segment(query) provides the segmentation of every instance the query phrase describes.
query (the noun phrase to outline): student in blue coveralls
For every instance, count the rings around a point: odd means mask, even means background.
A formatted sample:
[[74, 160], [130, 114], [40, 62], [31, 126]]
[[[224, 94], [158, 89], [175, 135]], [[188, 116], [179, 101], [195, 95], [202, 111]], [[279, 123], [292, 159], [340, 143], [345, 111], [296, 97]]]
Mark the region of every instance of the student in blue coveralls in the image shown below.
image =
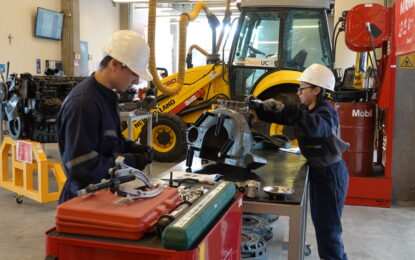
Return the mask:
[[345, 252], [341, 236], [342, 232], [341, 218], [348, 186], [348, 169], [342, 158], [342, 153], [348, 148], [348, 144], [342, 141], [338, 136], [339, 119], [336, 112], [326, 99], [326, 90], [334, 91], [335, 79], [331, 70], [321, 64], [313, 64], [304, 71], [299, 79], [300, 85], [297, 91], [301, 104], [287, 105], [273, 99], [269, 99], [263, 102], [260, 101], [253, 96], [247, 98], [247, 102], [261, 120], [278, 124], [295, 126], [299, 147], [303, 155], [307, 159], [309, 164], [311, 217], [315, 228], [319, 254], [320, 258], [327, 260], [346, 260], [347, 256]]
[[148, 81], [153, 79], [147, 68], [150, 54], [149, 48], [144, 38], [136, 32], [128, 30], [121, 30], [111, 36], [107, 45], [103, 46], [103, 50], [107, 55], [101, 62], [98, 70], [75, 87], [66, 98], [58, 116], [58, 136], [59, 148], [64, 166], [67, 179], [60, 197], [59, 204], [77, 196], [77, 190], [84, 188], [90, 184], [99, 183], [102, 179], [109, 178], [108, 170], [115, 165], [115, 158], [122, 155], [126, 164], [134, 168], [143, 169], [152, 159], [152, 150], [147, 146], [139, 145], [131, 141], [127, 141], [121, 134], [120, 121], [118, 107], [118, 97], [115, 91], [123, 92], [131, 88], [134, 84], [138, 84], [140, 77]]

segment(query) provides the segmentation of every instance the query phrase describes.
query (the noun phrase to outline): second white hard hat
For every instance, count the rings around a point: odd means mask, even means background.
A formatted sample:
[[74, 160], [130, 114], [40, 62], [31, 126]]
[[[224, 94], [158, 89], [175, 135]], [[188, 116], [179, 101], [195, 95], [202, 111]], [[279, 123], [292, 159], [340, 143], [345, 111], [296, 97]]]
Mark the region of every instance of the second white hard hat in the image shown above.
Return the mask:
[[300, 78], [297, 79], [297, 80], [321, 87], [331, 91], [334, 91], [335, 83], [335, 78], [333, 73], [330, 69], [323, 65], [314, 63], [316, 64], [311, 65], [303, 71]]
[[107, 54], [125, 65], [132, 71], [147, 81], [151, 81], [153, 78], [147, 68], [150, 55], [150, 50], [148, 44], [140, 34], [134, 31], [130, 30], [121, 30], [114, 33], [110, 38], [107, 44], [102, 46], [103, 51]]

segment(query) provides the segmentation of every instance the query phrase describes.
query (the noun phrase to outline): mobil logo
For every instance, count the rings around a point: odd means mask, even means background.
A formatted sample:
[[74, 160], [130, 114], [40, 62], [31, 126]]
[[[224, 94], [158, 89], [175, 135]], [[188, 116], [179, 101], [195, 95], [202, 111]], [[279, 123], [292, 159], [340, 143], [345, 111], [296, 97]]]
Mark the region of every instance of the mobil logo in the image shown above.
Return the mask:
[[367, 110], [353, 109], [352, 112], [352, 117], [373, 117], [373, 110]]

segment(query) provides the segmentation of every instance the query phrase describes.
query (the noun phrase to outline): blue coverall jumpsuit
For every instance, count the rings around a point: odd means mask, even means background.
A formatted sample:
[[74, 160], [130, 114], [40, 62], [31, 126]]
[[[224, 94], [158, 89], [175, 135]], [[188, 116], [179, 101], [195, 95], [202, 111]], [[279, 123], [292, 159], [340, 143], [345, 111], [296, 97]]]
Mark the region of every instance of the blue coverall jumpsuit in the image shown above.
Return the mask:
[[[59, 203], [62, 203], [72, 198], [77, 196], [77, 190], [84, 188], [90, 184], [98, 183], [105, 178], [109, 178], [109, 169], [115, 165], [115, 157], [122, 154], [130, 162], [137, 158], [128, 153], [128, 147], [135, 144], [130, 141], [125, 140], [121, 133], [120, 122], [118, 107], [118, 96], [114, 91], [98, 83], [93, 75], [83, 81], [74, 88], [66, 98], [58, 116], [58, 136], [59, 148], [62, 158], [67, 179], [60, 196]], [[139, 162], [140, 167], [126, 163], [131, 166], [139, 168], [144, 168], [147, 162]]]
[[345, 252], [341, 236], [342, 232], [341, 218], [348, 186], [349, 175], [347, 167], [341, 155], [348, 147], [349, 145], [336, 136], [339, 123], [337, 112], [334, 109], [326, 100], [316, 105], [310, 112], [305, 104], [285, 105], [281, 111], [267, 111], [262, 104], [256, 110], [258, 118], [264, 121], [287, 125], [295, 126], [296, 130], [296, 134], [302, 154], [307, 158], [309, 165], [310, 189], [310, 206], [312, 219], [315, 229], [318, 247], [319, 256], [323, 259], [328, 260], [346, 260], [347, 256]]

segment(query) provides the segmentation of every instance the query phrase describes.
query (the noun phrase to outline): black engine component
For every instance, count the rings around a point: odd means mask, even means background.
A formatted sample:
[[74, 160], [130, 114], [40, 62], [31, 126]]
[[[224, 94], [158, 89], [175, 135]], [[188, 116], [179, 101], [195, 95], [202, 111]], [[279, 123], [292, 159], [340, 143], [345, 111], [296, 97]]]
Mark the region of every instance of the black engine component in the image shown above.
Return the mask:
[[259, 234], [254, 232], [243, 230], [242, 231], [241, 250], [241, 254], [242, 258], [252, 257], [263, 256], [266, 252], [266, 244], [264, 238]]
[[28, 139], [39, 142], [46, 143], [57, 142], [57, 126], [56, 122], [58, 113], [64, 100], [71, 90], [76, 85], [84, 79], [83, 77], [36, 76], [33, 76], [28, 73], [18, 75], [14, 74], [9, 77], [8, 81], [1, 83], [4, 87], [2, 103], [3, 119], [7, 121], [9, 130], [9, 135], [15, 139]]
[[271, 239], [273, 235], [272, 231], [272, 227], [270, 226], [270, 222], [266, 219], [262, 217], [255, 215], [244, 214], [243, 217], [242, 225], [242, 229], [246, 231], [253, 232], [260, 234], [264, 239], [266, 241], [270, 240]]

